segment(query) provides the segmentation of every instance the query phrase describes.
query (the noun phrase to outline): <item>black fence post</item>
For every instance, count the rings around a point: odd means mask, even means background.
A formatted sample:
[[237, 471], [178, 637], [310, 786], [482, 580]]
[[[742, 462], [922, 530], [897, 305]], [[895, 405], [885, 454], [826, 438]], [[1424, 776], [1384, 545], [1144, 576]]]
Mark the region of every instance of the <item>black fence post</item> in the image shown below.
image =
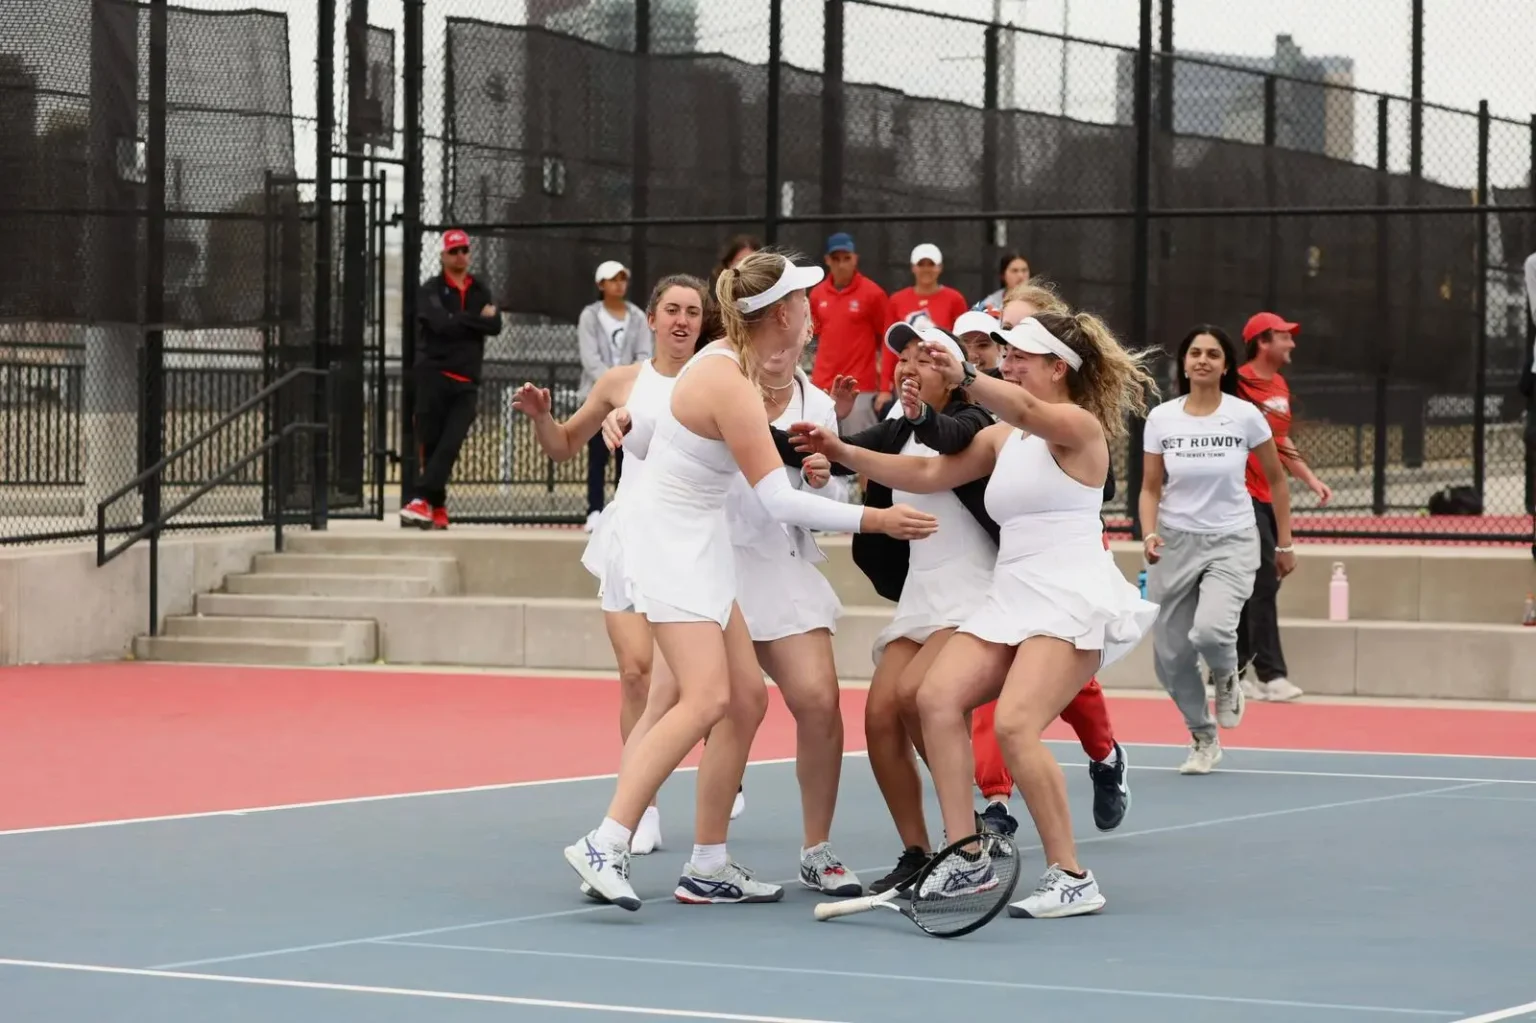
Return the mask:
[[[312, 366], [324, 371], [330, 359], [331, 326], [332, 224], [332, 157], [335, 131], [334, 84], [335, 0], [317, 0], [316, 112], [317, 116], [315, 159], [316, 172], [315, 197], [316, 221], [314, 267], [315, 271], [312, 346]], [[327, 488], [327, 444], [320, 443], [313, 434], [310, 438], [311, 462], [310, 499], [311, 519], [315, 529], [324, 529], [323, 510]], [[317, 420], [325, 401], [317, 374], [311, 405], [313, 414]]]
[[[368, 284], [369, 212], [365, 194], [367, 175], [364, 159], [370, 136], [368, 101], [369, 48], [368, 41], [369, 0], [349, 0], [345, 30], [346, 150], [341, 265], [341, 326], [339, 342], [330, 361], [334, 377], [330, 397], [337, 421], [324, 434], [312, 438], [312, 443], [323, 443], [328, 452], [327, 505], [333, 488], [342, 506], [363, 501], [364, 421], [363, 411], [365, 327], [369, 303]], [[315, 528], [325, 528], [320, 520]]]
[[[1131, 301], [1131, 345], [1140, 348], [1149, 344], [1150, 247], [1149, 243], [1152, 139], [1153, 128], [1151, 94], [1153, 27], [1153, 0], [1140, 0], [1140, 33], [1135, 65], [1134, 94], [1136, 134], [1133, 234], [1133, 277]], [[1139, 509], [1139, 498], [1143, 480], [1141, 448], [1145, 425], [1144, 419], [1136, 415], [1130, 422], [1130, 442], [1127, 454], [1126, 499], [1132, 537], [1139, 540], [1142, 536]]]
[[1481, 100], [1478, 107], [1477, 222], [1477, 257], [1476, 266], [1477, 280], [1474, 286], [1474, 313], [1476, 320], [1473, 340], [1475, 353], [1473, 427], [1473, 485], [1480, 498], [1485, 498], [1486, 468], [1487, 358], [1488, 337], [1487, 316], [1489, 260], [1489, 152], [1491, 123], [1488, 100]]
[[[998, 194], [1000, 117], [999, 110], [1001, 33], [1006, 30], [999, 23], [992, 23], [986, 28], [984, 38], [983, 123], [980, 208], [989, 211], [999, 209]], [[981, 249], [987, 255], [983, 265], [989, 265], [998, 239], [997, 222], [987, 221], [981, 224]]]
[[[1375, 515], [1384, 515], [1386, 508], [1386, 468], [1389, 455], [1388, 389], [1391, 354], [1395, 350], [1391, 310], [1389, 220], [1384, 212], [1375, 218], [1377, 274], [1376, 281], [1377, 323], [1379, 330], [1374, 402], [1372, 470], [1372, 510]], [[1390, 203], [1389, 140], [1389, 99], [1381, 95], [1377, 104], [1376, 200], [1383, 208]]]
[[[401, 506], [410, 500], [417, 468], [417, 448], [414, 429], [414, 407], [415, 399], [414, 366], [417, 331], [417, 295], [421, 280], [423, 158], [422, 93], [424, 66], [424, 0], [405, 0], [405, 15], [403, 27], [403, 137], [404, 169], [402, 187], [401, 311], [400, 338], [401, 348], [399, 430]], [[387, 384], [381, 389], [388, 394]]]
[[[1273, 75], [1265, 75], [1263, 82], [1263, 127], [1265, 207], [1272, 208], [1276, 207], [1278, 189], [1276, 165], [1276, 149], [1278, 138], [1278, 83]], [[1280, 219], [1273, 215], [1265, 218], [1267, 241], [1264, 303], [1266, 309], [1274, 309], [1278, 303], [1279, 278], [1279, 265], [1281, 258]]]
[[[1526, 395], [1525, 470], [1524, 510], [1536, 516], [1536, 379], [1532, 379], [1531, 391]], [[1536, 359], [1536, 292], [1524, 294], [1528, 326], [1522, 360]], [[1530, 201], [1536, 204], [1536, 115], [1531, 115], [1529, 136], [1530, 152], [1528, 179], [1530, 186]], [[1528, 216], [1532, 246], [1536, 250], [1536, 212]], [[1533, 538], [1532, 555], [1536, 559], [1536, 521], [1533, 521]]]
[[766, 245], [776, 245], [779, 227], [781, 196], [779, 145], [783, 35], [783, 0], [769, 0], [769, 43], [765, 129], [765, 174], [764, 237]]
[[[153, 465], [161, 460], [163, 451], [164, 393], [164, 291], [166, 195], [167, 56], [168, 0], [152, 0], [149, 7], [148, 135], [146, 142], [146, 204], [144, 320], [147, 326], [144, 334], [143, 423], [145, 465]], [[158, 635], [158, 544], [160, 531], [157, 527], [150, 535], [149, 574], [150, 636]], [[143, 518], [146, 524], [160, 520], [162, 474], [157, 473], [148, 480], [143, 495]]]
[[[652, 15], [653, 9], [650, 0], [635, 0], [635, 50], [633, 58], [633, 109], [631, 145], [632, 159], [631, 203], [632, 215], [637, 221], [649, 217], [650, 141], [650, 103]], [[635, 226], [631, 231], [630, 271], [633, 294], [647, 294], [650, 286], [648, 274], [648, 232], [645, 226]]]
[[823, 213], [834, 214], [842, 211], [846, 98], [844, 90], [844, 0], [825, 0], [823, 49], [824, 53], [821, 108], [822, 128], [821, 151], [821, 208]]

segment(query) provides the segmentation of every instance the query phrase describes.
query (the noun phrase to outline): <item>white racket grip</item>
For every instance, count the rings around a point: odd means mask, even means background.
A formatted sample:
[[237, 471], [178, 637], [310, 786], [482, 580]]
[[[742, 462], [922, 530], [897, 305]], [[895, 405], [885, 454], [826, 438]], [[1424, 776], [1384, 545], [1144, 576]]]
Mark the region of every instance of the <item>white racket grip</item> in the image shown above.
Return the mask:
[[868, 911], [894, 900], [899, 892], [894, 888], [877, 895], [832, 901], [820, 902], [814, 908], [813, 913], [816, 920], [823, 921], [837, 917], [856, 914]]

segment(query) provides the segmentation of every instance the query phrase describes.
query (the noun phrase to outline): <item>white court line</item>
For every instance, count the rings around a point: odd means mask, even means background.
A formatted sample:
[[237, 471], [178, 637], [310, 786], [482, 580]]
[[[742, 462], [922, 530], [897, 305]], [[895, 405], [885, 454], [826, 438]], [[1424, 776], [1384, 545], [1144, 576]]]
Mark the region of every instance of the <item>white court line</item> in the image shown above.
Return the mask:
[[711, 970], [730, 970], [776, 974], [815, 976], [843, 979], [853, 978], [886, 982], [974, 987], [1150, 999], [1159, 999], [1319, 1010], [1451, 1017], [1465, 1010], [1419, 1009], [1352, 1004], [1324, 1003], [1247, 997], [975, 979], [879, 973], [844, 970], [698, 961], [445, 944], [405, 941], [379, 941], [380, 945], [521, 956], [649, 965]]
[[[400, 792], [286, 804], [265, 805], [167, 815], [114, 819], [6, 830], [0, 830], [0, 837], [96, 829], [131, 825], [182, 821], [420, 798], [473, 794], [566, 784], [616, 780], [616, 772], [442, 789]], [[1456, 776], [1266, 769], [1223, 768], [1215, 773], [1396, 781], [1457, 782], [1536, 786], [1536, 779], [1479, 778]], [[1359, 751], [1311, 750], [1272, 750], [1227, 746], [1228, 752], [1279, 753], [1326, 756], [1355, 754]], [[1128, 748], [1148, 748], [1187, 749], [1187, 744], [1123, 743]], [[750, 761], [748, 766], [772, 766], [794, 763], [794, 757]], [[1149, 766], [1132, 764], [1132, 772], [1177, 771], [1174, 766]], [[1443, 756], [1437, 754], [1380, 753], [1363, 755], [1389, 757], [1412, 756]], [[1480, 760], [1536, 760], [1532, 757], [1462, 757]], [[867, 750], [845, 751], [844, 758], [867, 758]], [[1079, 747], [1077, 740], [1047, 740], [1048, 744]], [[697, 773], [698, 766], [677, 768], [676, 773]], [[1086, 762], [1063, 762], [1064, 767], [1086, 767]]]
[[[302, 946], [295, 946], [157, 965], [148, 969], [170, 970], [294, 954], [449, 933], [459, 931], [587, 914], [612, 908], [601, 903], [588, 906], [521, 917], [505, 918], [396, 934], [370, 936]], [[1078, 845], [1093, 844], [1142, 836], [1176, 832], [1300, 813], [1399, 800], [1475, 787], [1486, 784], [1479, 780], [1466, 784], [1253, 813], [1154, 828], [1077, 838]], [[1039, 845], [1020, 845], [1020, 852], [1038, 851]], [[769, 882], [785, 886], [795, 883], [799, 878]], [[855, 873], [879, 871], [883, 867], [857, 869]]]
[[1496, 1023], [1500, 1021], [1512, 1019], [1522, 1015], [1536, 1014], [1536, 1001], [1454, 1021], [1454, 1023]]
[[196, 973], [176, 973], [146, 969], [44, 961], [0, 959], [0, 966], [244, 985], [406, 997], [659, 1017], [728, 1021], [735, 1023], [838, 1023], [834, 1021], [786, 1017], [606, 1004], [418, 989]]
[[[133, 818], [113, 819], [8, 830], [0, 830], [0, 837], [104, 828], [138, 824], [169, 822], [315, 808], [320, 808], [396, 800], [482, 793], [565, 784], [617, 780], [617, 773], [608, 773], [489, 784], [456, 788], [389, 793], [285, 804], [278, 804]], [[794, 757], [748, 761], [748, 766], [780, 765], [794, 763]], [[677, 768], [673, 774], [697, 773], [698, 765]], [[866, 757], [866, 751], [847, 751], [843, 757]]]
[[1475, 795], [1439, 795], [1425, 798], [1448, 800], [1469, 801], [1502, 802], [1521, 803], [1536, 805], [1536, 797], [1525, 798], [1513, 796]]
[[[1395, 751], [1284, 748], [1278, 747], [1251, 747], [1227, 744], [1224, 740], [1223, 749], [1229, 752], [1242, 752], [1258, 754], [1270, 753], [1292, 755], [1309, 755], [1359, 757], [1399, 757], [1528, 762], [1536, 761], [1536, 756], [1436, 753]], [[1186, 751], [1190, 748], [1188, 743], [1122, 742], [1128, 748], [1171, 749]], [[1073, 746], [1081, 746], [1077, 739], [1045, 739], [1045, 743]]]

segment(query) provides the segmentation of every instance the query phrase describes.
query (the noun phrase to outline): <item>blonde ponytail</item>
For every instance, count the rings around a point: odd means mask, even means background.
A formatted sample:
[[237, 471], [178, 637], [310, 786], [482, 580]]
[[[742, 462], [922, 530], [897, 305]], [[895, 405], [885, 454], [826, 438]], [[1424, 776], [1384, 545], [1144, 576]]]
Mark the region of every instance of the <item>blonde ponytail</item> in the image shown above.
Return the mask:
[[1082, 358], [1082, 369], [1069, 371], [1068, 382], [1071, 398], [1098, 418], [1107, 438], [1114, 440], [1126, 436], [1128, 415], [1146, 416], [1149, 398], [1159, 395], [1157, 383], [1144, 366], [1156, 354], [1149, 349], [1138, 352], [1128, 351], [1099, 317], [1087, 312], [1042, 312], [1035, 317], [1043, 326]]
[[737, 300], [765, 293], [779, 281], [786, 260], [797, 262], [796, 254], [773, 248], [763, 248], [748, 254], [734, 266], [722, 270], [715, 284], [715, 297], [723, 335], [739, 358], [745, 375], [760, 389], [758, 358], [752, 339], [753, 329], [773, 312], [779, 302], [744, 314], [736, 304]]

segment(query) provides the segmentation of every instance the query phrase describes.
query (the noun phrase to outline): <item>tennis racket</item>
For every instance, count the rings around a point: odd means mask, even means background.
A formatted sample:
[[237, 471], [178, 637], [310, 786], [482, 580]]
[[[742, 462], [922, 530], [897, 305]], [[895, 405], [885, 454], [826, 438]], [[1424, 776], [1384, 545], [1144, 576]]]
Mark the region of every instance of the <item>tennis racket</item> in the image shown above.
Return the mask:
[[1019, 854], [1009, 838], [994, 832], [986, 832], [959, 840], [934, 855], [914, 877], [878, 895], [818, 903], [814, 910], [815, 919], [822, 921], [884, 908], [899, 912], [930, 936], [946, 938], [962, 936], [976, 931], [997, 916], [1011, 899], [1017, 884], [1020, 869]]

